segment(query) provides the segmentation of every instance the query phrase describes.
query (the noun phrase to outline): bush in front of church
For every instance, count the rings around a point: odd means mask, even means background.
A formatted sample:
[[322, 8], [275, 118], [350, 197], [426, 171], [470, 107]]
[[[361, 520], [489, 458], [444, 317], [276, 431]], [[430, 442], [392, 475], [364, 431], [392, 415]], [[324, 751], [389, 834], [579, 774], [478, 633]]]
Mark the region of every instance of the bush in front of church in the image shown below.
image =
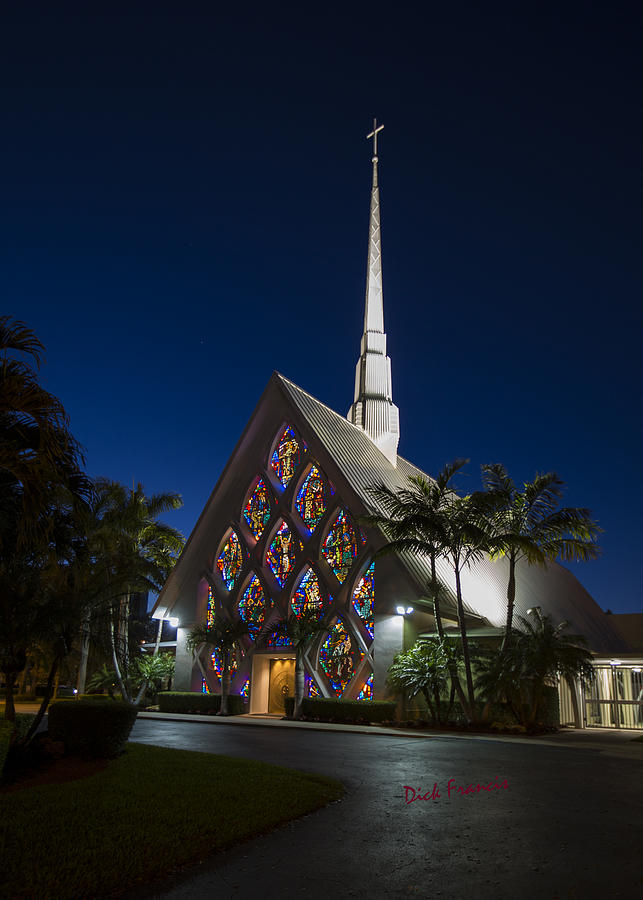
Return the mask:
[[[388, 701], [362, 701], [338, 700], [330, 698], [304, 698], [302, 702], [302, 716], [307, 719], [352, 724], [367, 724], [395, 720], [396, 703]], [[294, 711], [294, 697], [287, 697], [285, 701], [286, 705], [286, 715], [291, 719]]]
[[[169, 691], [158, 693], [158, 699], [159, 711], [163, 713], [206, 714], [215, 714], [219, 712], [221, 704], [221, 696], [217, 694], [210, 694], [198, 692], [187, 692]], [[245, 711], [245, 702], [243, 697], [239, 695], [228, 695], [228, 715], [242, 715]]]
[[48, 715], [49, 724], [48, 728], [50, 740], [64, 743], [65, 754], [96, 758], [109, 758], [117, 755], [123, 751], [128, 738], [138, 714], [138, 707], [125, 703], [115, 703], [108, 699], [102, 702], [96, 701], [55, 702], [50, 705]]

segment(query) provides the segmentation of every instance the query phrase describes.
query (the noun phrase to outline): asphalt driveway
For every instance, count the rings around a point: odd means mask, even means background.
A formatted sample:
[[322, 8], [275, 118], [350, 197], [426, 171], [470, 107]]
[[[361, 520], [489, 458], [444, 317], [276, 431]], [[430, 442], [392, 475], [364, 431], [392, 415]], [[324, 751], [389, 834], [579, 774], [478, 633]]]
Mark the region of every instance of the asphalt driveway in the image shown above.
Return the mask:
[[[145, 890], [138, 889], [131, 897], [196, 898], [281, 898], [377, 897], [505, 898], [621, 898], [639, 895], [643, 862], [643, 762], [606, 755], [594, 749], [573, 749], [472, 739], [416, 738], [277, 729], [150, 720], [137, 720], [131, 739], [140, 742], [249, 758], [331, 775], [347, 785], [345, 799], [286, 827], [221, 854]], [[456, 790], [473, 784], [475, 792], [464, 794]], [[406, 803], [413, 795], [427, 798]]]

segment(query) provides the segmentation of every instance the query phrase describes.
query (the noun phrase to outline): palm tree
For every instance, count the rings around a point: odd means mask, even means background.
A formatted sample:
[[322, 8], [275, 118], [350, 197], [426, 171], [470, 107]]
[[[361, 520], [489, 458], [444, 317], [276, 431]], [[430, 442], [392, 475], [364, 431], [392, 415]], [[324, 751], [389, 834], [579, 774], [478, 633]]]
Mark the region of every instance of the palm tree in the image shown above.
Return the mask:
[[[17, 502], [21, 503], [17, 537], [23, 542], [34, 537], [33, 528], [47, 529], [48, 521], [42, 514], [47, 492], [54, 486], [63, 485], [77, 496], [87, 496], [90, 489], [89, 481], [80, 470], [83, 460], [79, 445], [70, 433], [68, 417], [61, 402], [38, 384], [38, 372], [44, 347], [34, 333], [23, 322], [2, 316], [0, 323], [0, 520], [7, 514], [11, 515], [11, 507]], [[7, 534], [0, 521], [0, 546], [4, 554]]]
[[505, 699], [517, 720], [528, 728], [532, 728], [537, 722], [543, 707], [545, 688], [548, 684], [553, 686], [559, 676], [564, 678], [571, 686], [578, 677], [585, 681], [593, 680], [592, 655], [583, 636], [565, 634], [569, 623], [563, 622], [555, 627], [550, 616], [544, 615], [538, 606], [527, 611], [531, 618], [517, 617], [521, 630], [514, 631], [512, 640], [503, 653], [489, 653], [486, 660], [479, 661], [481, 670], [478, 680], [478, 685], [490, 700]]
[[473, 720], [476, 716], [474, 686], [461, 583], [461, 571], [482, 557], [488, 536], [482, 524], [479, 504], [475, 496], [460, 497], [448, 486], [451, 477], [466, 464], [467, 460], [457, 460], [445, 467], [434, 483], [419, 475], [409, 478], [410, 488], [394, 493], [382, 485], [371, 490], [385, 510], [385, 515], [366, 516], [365, 523], [379, 527], [389, 536], [389, 543], [375, 555], [393, 552], [404, 552], [429, 557], [431, 564], [431, 590], [438, 633], [442, 638], [439, 604], [440, 587], [436, 572], [436, 560], [439, 555], [447, 560], [454, 572], [458, 623], [460, 632], [467, 690], [465, 694], [453, 669], [452, 676], [459, 699], [468, 718]]
[[[487, 517], [491, 533], [488, 547], [491, 558], [507, 557], [509, 565], [506, 620], [501, 650], [505, 650], [511, 638], [516, 590], [516, 566], [520, 560], [542, 566], [559, 558], [565, 561], [585, 561], [597, 558], [600, 552], [596, 540], [600, 531], [588, 509], [567, 507], [558, 509], [563, 483], [555, 473], [538, 474], [532, 482], [525, 483], [522, 491], [518, 490], [502, 464], [482, 465], [482, 476], [487, 496]], [[480, 500], [484, 504], [486, 498], [481, 495]]]
[[223, 664], [221, 682], [221, 706], [218, 714], [223, 716], [228, 714], [228, 699], [230, 688], [231, 656], [236, 643], [249, 632], [246, 623], [241, 620], [232, 621], [219, 614], [215, 614], [212, 620], [207, 623], [194, 626], [187, 638], [186, 647], [196, 656], [202, 647], [206, 647], [221, 654]]
[[276, 633], [286, 635], [295, 650], [295, 700], [293, 714], [293, 719], [300, 719], [305, 686], [305, 671], [304, 658], [306, 650], [313, 642], [318, 635], [328, 630], [328, 625], [320, 616], [320, 610], [313, 605], [303, 607], [299, 615], [292, 615], [278, 623], [275, 629]]
[[96, 534], [97, 549], [108, 564], [108, 577], [113, 579], [116, 597], [109, 625], [112, 661], [123, 697], [131, 702], [140, 702], [145, 686], [140, 689], [136, 698], [132, 697], [130, 681], [129, 615], [131, 594], [138, 591], [161, 590], [183, 546], [184, 540], [180, 532], [163, 522], [158, 521], [158, 517], [169, 510], [180, 508], [182, 501], [180, 495], [170, 492], [147, 497], [141, 484], [131, 490], [115, 481], [100, 480], [97, 485], [101, 509], [100, 527]]

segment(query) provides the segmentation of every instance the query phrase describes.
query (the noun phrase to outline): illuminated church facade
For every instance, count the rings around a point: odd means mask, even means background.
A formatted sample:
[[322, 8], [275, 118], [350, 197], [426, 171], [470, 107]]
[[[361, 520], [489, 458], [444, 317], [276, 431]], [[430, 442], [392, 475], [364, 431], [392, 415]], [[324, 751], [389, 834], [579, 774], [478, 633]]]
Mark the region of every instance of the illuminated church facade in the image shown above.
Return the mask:
[[[386, 674], [395, 654], [413, 645], [419, 636], [436, 632], [428, 593], [429, 563], [417, 557], [373, 556], [385, 542], [380, 532], [360, 524], [360, 518], [378, 510], [369, 489], [381, 482], [394, 491], [407, 486], [409, 476], [425, 473], [397, 454], [401, 418], [392, 399], [391, 363], [386, 353], [383, 308], [377, 140], [378, 128], [374, 126], [371, 198], [364, 328], [356, 371], [354, 400], [346, 417], [333, 411], [280, 374], [274, 372], [213, 491], [157, 603], [155, 615], [178, 621], [175, 689], [220, 692], [221, 658], [204, 650], [196, 659], [184, 644], [191, 627], [217, 614], [244, 621], [249, 632], [239, 640], [234, 653], [231, 692], [245, 696], [251, 714], [283, 713], [283, 696], [293, 691], [295, 652], [276, 625], [313, 607], [328, 625], [305, 653], [307, 695], [362, 700], [387, 698]], [[523, 566], [517, 573], [517, 615], [536, 605], [559, 621], [568, 620], [573, 630], [586, 636], [594, 652], [607, 656], [628, 651], [627, 643], [610, 627], [604, 614], [578, 581], [565, 568], [553, 564], [545, 570]], [[505, 562], [484, 560], [462, 575], [468, 627], [473, 637], [499, 635], [505, 616], [507, 569]], [[442, 561], [437, 571], [452, 602], [444, 602], [445, 627], [456, 627], [454, 576]], [[578, 721], [578, 703], [561, 694], [562, 720]]]

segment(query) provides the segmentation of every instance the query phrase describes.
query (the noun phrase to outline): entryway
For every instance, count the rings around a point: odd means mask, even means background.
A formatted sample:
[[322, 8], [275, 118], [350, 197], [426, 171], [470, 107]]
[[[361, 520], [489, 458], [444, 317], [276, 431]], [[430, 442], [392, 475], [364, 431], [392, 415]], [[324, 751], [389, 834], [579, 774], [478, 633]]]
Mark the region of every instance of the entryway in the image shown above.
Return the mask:
[[270, 659], [270, 673], [268, 707], [268, 714], [285, 714], [285, 701], [287, 697], [294, 696], [295, 668], [295, 659]]

